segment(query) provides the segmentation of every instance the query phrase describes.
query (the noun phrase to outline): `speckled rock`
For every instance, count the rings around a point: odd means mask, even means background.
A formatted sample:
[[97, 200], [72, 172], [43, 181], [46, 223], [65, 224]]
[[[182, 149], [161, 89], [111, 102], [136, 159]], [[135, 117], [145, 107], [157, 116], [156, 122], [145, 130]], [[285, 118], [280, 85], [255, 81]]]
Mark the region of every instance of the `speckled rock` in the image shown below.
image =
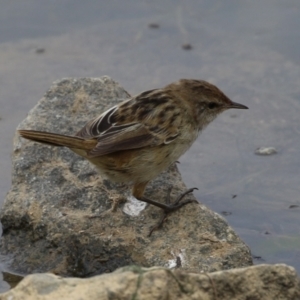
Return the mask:
[[[169, 216], [162, 229], [148, 237], [149, 228], [157, 222], [161, 215], [160, 209], [150, 206], [146, 207], [131, 198], [127, 187], [119, 187], [100, 177], [92, 165], [66, 148], [58, 148], [21, 139], [17, 133], [14, 139], [12, 187], [7, 196], [1, 212], [1, 221], [3, 225], [3, 235], [0, 248], [0, 254], [8, 256], [10, 270], [25, 274], [36, 272], [52, 272], [60, 275], [85, 277], [113, 271], [122, 266], [133, 264], [146, 267], [153, 266], [176, 266], [187, 271], [197, 272], [221, 270], [251, 265], [252, 261], [249, 249], [239, 238], [222, 217], [200, 204], [190, 204]], [[129, 97], [128, 93], [108, 77], [99, 78], [65, 79], [55, 83], [45, 95], [30, 112], [18, 128], [50, 131], [65, 134], [74, 134], [89, 120], [123, 99]], [[175, 164], [157, 178], [147, 188], [145, 195], [159, 201], [164, 201], [169, 186], [173, 186], [172, 199], [186, 189]]]
[[173, 270], [157, 267], [148, 269], [132, 266], [122, 268], [112, 273], [93, 277], [88, 279], [68, 278], [68, 279], [49, 274], [43, 274], [29, 275], [12, 290], [0, 295], [0, 300], [17, 299], [35, 299], [39, 300], [56, 299], [66, 299], [79, 300], [83, 299], [96, 300], [107, 300], [112, 299], [125, 300], [129, 299], [144, 300], [166, 300], [170, 299], [185, 300], [208, 300], [213, 299], [232, 300], [236, 299], [241, 300], [245, 299], [258, 300], [293, 300], [300, 299], [300, 291], [299, 280], [294, 268], [284, 265], [261, 265], [246, 268], [202, 274], [190, 274], [180, 270]]

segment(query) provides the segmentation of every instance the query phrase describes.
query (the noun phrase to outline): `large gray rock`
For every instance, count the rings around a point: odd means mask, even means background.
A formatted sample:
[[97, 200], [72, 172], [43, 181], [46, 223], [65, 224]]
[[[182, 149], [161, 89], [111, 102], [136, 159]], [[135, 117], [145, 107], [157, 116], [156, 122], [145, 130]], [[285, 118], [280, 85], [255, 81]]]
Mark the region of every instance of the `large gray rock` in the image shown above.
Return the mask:
[[258, 300], [293, 300], [300, 299], [300, 287], [296, 272], [293, 268], [282, 264], [283, 265], [263, 265], [239, 269], [202, 274], [189, 274], [180, 270], [170, 270], [156, 267], [147, 269], [132, 266], [122, 268], [112, 273], [98, 276], [88, 279], [70, 278], [66, 279], [50, 274], [43, 274], [29, 275], [12, 290], [0, 295], [0, 299], [37, 299], [41, 300], [54, 299], [66, 299], [79, 300], [83, 299], [96, 300], [125, 300], [129, 299], [144, 300], [167, 300], [171, 299], [182, 300], [206, 300], [213, 299], [232, 300], [236, 299], [241, 300], [245, 299]]
[[[84, 277], [113, 271], [118, 267], [134, 264], [146, 267], [153, 266], [176, 266], [188, 271], [197, 272], [207, 272], [251, 265], [252, 261], [249, 249], [238, 237], [222, 217], [200, 204], [190, 204], [169, 216], [162, 229], [154, 232], [151, 237], [147, 237], [150, 227], [156, 223], [161, 215], [161, 210], [153, 206], [144, 207], [132, 200], [127, 189], [115, 185], [99, 176], [92, 165], [66, 148], [57, 148], [25, 140], [16, 135], [14, 141], [12, 187], [6, 198], [1, 214], [3, 230], [0, 252], [10, 258], [10, 270], [27, 274], [37, 272], [51, 272], [61, 275]], [[129, 97], [128, 93], [108, 77], [92, 79], [65, 79], [55, 83], [45, 95], [30, 112], [18, 128], [42, 130], [66, 134], [74, 134], [90, 119], [96, 116], [122, 99]], [[164, 201], [168, 187], [173, 185], [172, 198], [186, 189], [175, 164], [168, 169], [147, 187], [146, 196], [159, 201]], [[132, 202], [121, 203], [126, 199]]]

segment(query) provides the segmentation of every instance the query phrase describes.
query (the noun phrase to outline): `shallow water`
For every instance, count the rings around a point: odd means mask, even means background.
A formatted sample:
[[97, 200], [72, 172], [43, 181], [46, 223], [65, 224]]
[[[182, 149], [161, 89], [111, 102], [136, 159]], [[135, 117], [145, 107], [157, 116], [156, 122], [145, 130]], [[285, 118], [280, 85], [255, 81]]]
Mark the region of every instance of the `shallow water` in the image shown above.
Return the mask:
[[[204, 79], [216, 84], [233, 100], [249, 106], [249, 111], [227, 111], [205, 130], [190, 150], [180, 160], [180, 169], [187, 187], [197, 186], [199, 190], [195, 192], [196, 197], [210, 208], [223, 215], [241, 237], [250, 247], [257, 263], [288, 263], [300, 271], [300, 215], [299, 180], [300, 161], [299, 157], [300, 63], [299, 49], [300, 43], [300, 2], [296, 0], [233, 1], [182, 1], [178, 0], [152, 1], [115, 0], [107, 2], [101, 1], [60, 1], [42, 2], [37, 0], [1, 2], [0, 20], [0, 197], [3, 201], [10, 187], [12, 137], [18, 124], [48, 89], [53, 81], [65, 77], [97, 77], [108, 74], [133, 94], [164, 85], [180, 78], [195, 78]], [[258, 156], [253, 153], [260, 146], [275, 147], [278, 153], [271, 156]], [[190, 44], [192, 48], [186, 51], [181, 47], [185, 44]], [[7, 289], [4, 281], [0, 291]]]

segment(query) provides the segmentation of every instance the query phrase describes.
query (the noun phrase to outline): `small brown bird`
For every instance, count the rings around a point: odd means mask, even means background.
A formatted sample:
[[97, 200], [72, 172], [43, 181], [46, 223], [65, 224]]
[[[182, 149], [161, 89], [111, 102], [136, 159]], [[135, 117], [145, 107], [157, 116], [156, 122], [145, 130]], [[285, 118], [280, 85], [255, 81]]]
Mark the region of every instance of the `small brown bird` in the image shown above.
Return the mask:
[[133, 184], [133, 196], [140, 200], [162, 208], [165, 214], [158, 226], [160, 226], [168, 213], [172, 212], [194, 200], [181, 201], [184, 195], [193, 190], [191, 189], [179, 196], [176, 202], [168, 205], [144, 197], [144, 191], [147, 183], [176, 161], [181, 155], [187, 151], [202, 130], [222, 112], [230, 108], [247, 109], [244, 105], [233, 102], [221, 91], [215, 86], [205, 81], [197, 80], [182, 79], [159, 89], [149, 90], [122, 102], [106, 111], [96, 118], [90, 121], [74, 136], [69, 136], [45, 132], [29, 130], [19, 130], [20, 135], [27, 139], [56, 146], [64, 146], [87, 159], [96, 166], [102, 175], [115, 182], [128, 182]]

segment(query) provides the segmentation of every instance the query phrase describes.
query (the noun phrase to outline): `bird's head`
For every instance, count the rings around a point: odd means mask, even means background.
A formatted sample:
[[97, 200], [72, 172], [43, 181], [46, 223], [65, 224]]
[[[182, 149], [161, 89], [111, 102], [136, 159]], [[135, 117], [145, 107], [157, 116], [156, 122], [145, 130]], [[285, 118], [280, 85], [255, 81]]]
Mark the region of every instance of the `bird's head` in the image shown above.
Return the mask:
[[232, 101], [219, 89], [214, 85], [202, 80], [182, 79], [170, 85], [174, 91], [175, 89], [177, 95], [186, 103], [195, 121], [198, 125], [200, 130], [206, 126], [222, 112], [228, 109], [234, 108], [239, 109], [249, 109], [246, 106]]

